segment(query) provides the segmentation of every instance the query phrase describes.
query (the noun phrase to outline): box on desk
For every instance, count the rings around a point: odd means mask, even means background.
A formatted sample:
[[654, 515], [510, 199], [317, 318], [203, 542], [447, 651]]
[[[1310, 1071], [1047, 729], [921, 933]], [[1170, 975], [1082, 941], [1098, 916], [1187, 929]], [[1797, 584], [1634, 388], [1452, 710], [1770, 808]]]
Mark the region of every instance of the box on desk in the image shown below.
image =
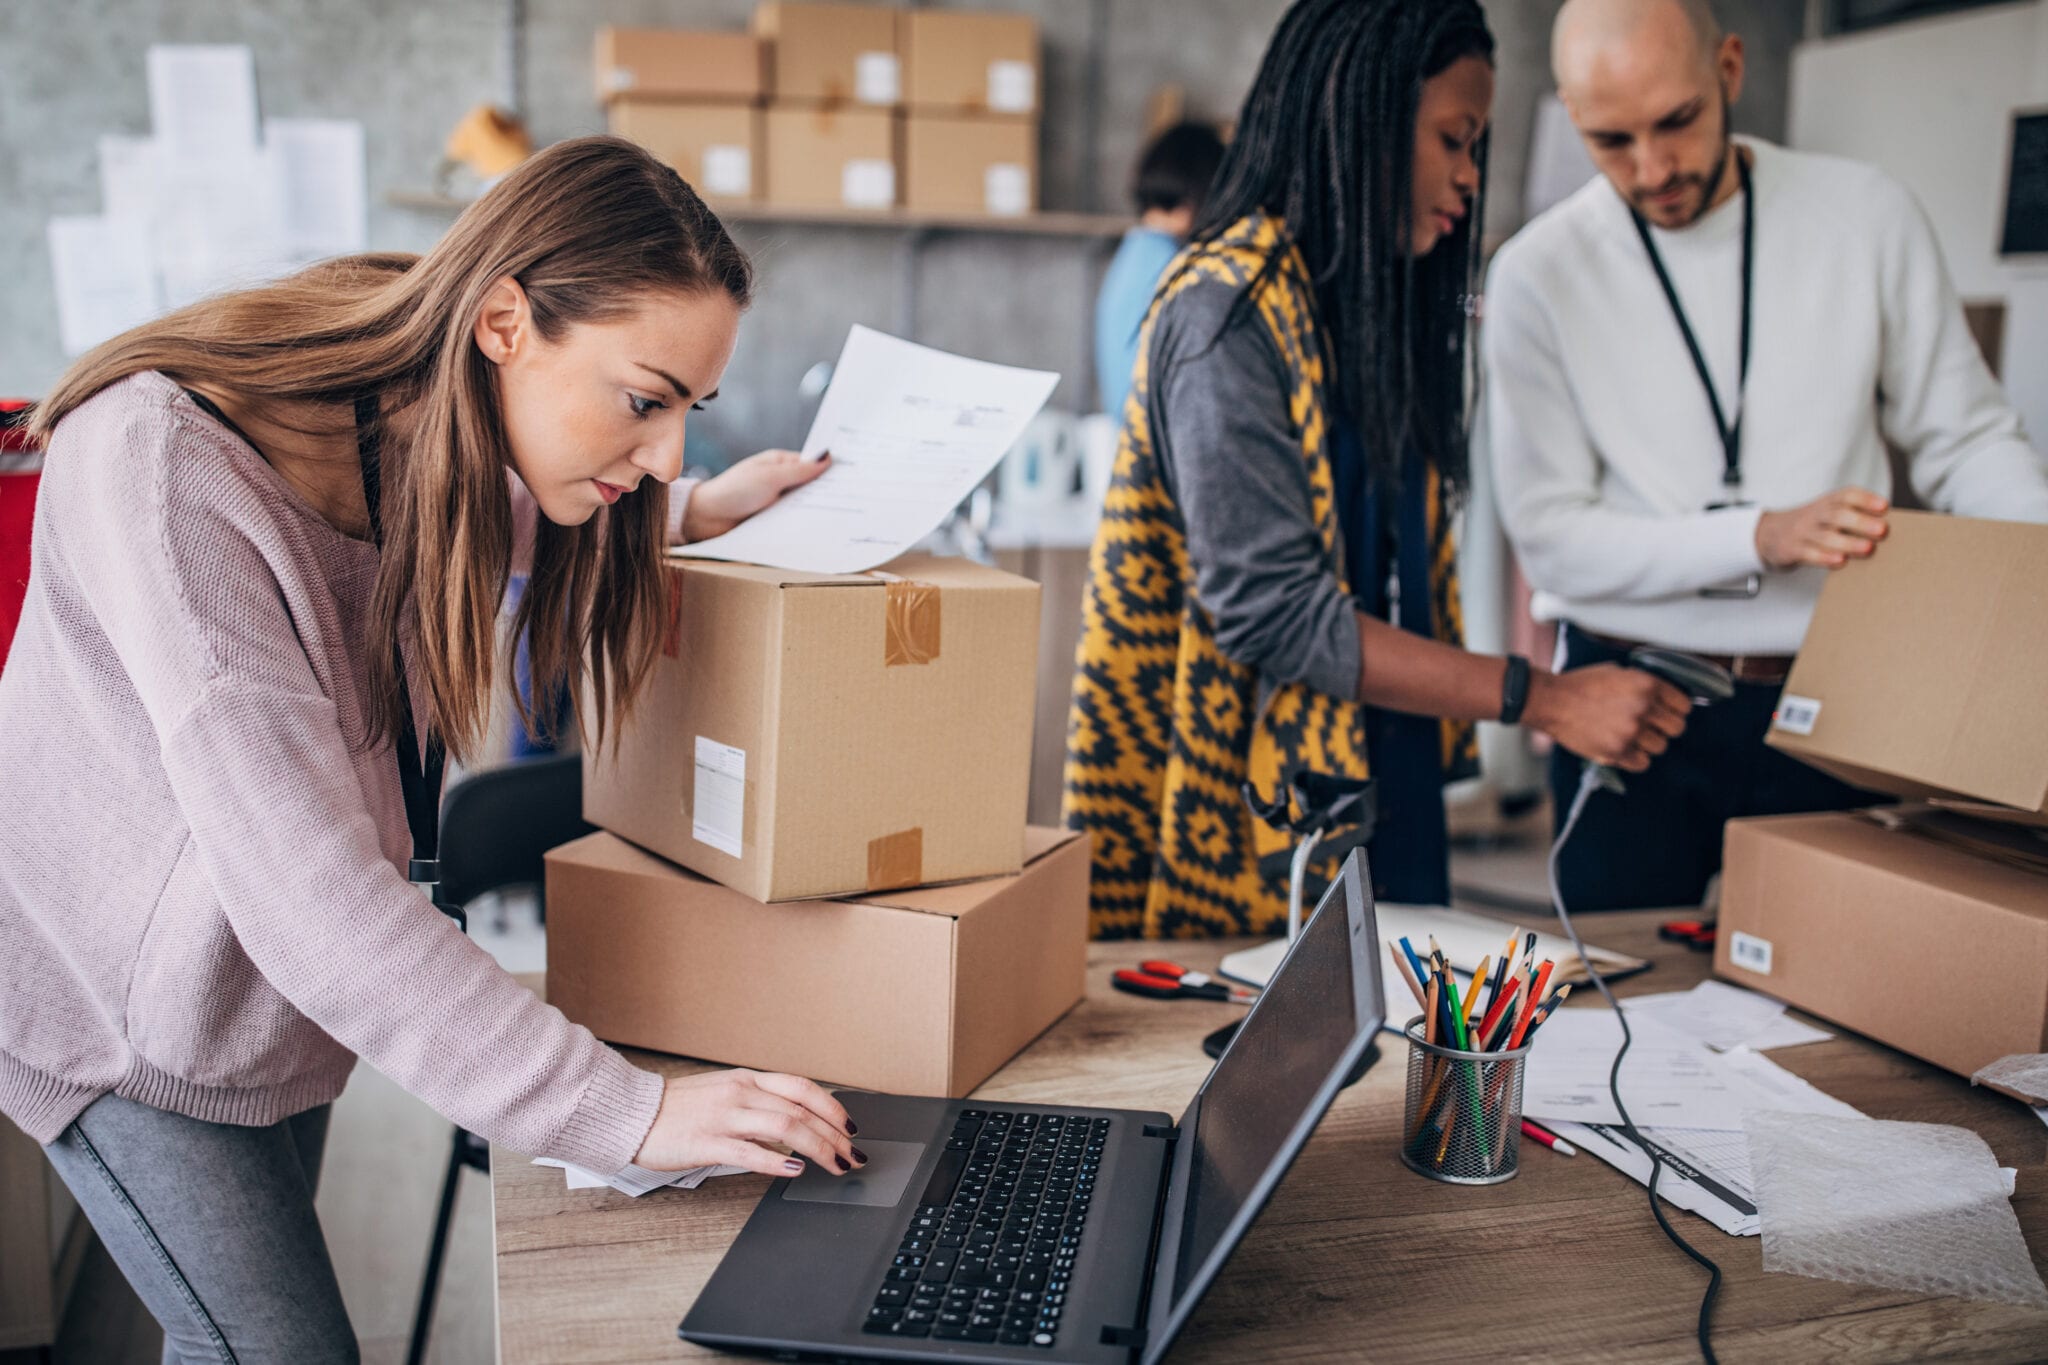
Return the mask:
[[602, 831], [553, 850], [547, 856], [548, 1001], [607, 1041], [881, 1091], [959, 1097], [971, 1091], [1072, 1007], [1085, 993], [1089, 860], [1086, 836], [1035, 827], [1026, 832], [1027, 864], [1013, 876], [839, 900], [767, 905], [672, 866]]
[[657, 28], [599, 27], [596, 37], [596, 89], [601, 103], [625, 97], [694, 99], [700, 101], [753, 102], [765, 96], [767, 77], [763, 44], [751, 33]]
[[668, 568], [672, 627], [637, 709], [614, 745], [584, 755], [584, 816], [592, 823], [763, 902], [833, 896], [1016, 872], [1023, 856], [1036, 673], [1039, 591], [1037, 584], [966, 560], [912, 554], [870, 574], [831, 576], [709, 561], [674, 559]]
[[897, 165], [897, 118], [893, 113], [819, 104], [779, 104], [769, 107], [764, 124], [767, 160], [766, 201], [778, 208], [844, 208], [887, 210], [901, 198]]
[[672, 168], [708, 202], [748, 202], [757, 198], [763, 185], [761, 110], [745, 105], [628, 98], [615, 101], [608, 107], [609, 130], [642, 146]]
[[1845, 812], [1739, 820], [1728, 824], [1715, 958], [1716, 973], [1964, 1076], [2006, 1054], [2048, 1051], [2048, 874], [1952, 841], [1936, 829], [1886, 827], [1873, 813]]
[[1020, 115], [1031, 116], [1038, 112], [1040, 77], [1037, 21], [1027, 15], [927, 9], [905, 10], [899, 21], [904, 59], [905, 102], [914, 109], [935, 112]]
[[769, 46], [770, 89], [775, 99], [848, 103], [892, 109], [901, 102], [902, 86], [898, 39], [898, 10], [880, 5], [820, 2], [816, 0], [761, 0], [752, 17], [752, 32]]
[[1733, 821], [1727, 828], [1716, 971], [1963, 1075], [2006, 1053], [2041, 1051], [2048, 1042], [2048, 715], [2039, 697], [2048, 654], [2048, 527], [1894, 512], [1891, 535], [1872, 558], [1831, 573], [1768, 735], [1770, 744], [1853, 784], [1928, 804], [1860, 812]]
[[904, 202], [909, 209], [1014, 216], [1030, 213], [1037, 204], [1037, 124], [1033, 121], [914, 113], [905, 121]]

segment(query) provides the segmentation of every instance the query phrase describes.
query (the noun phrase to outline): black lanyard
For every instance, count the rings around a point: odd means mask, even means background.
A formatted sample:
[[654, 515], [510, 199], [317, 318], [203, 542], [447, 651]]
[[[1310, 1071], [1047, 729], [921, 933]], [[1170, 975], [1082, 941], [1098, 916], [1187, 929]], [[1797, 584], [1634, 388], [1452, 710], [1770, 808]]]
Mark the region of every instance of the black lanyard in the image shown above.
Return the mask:
[[1631, 216], [1671, 308], [1709, 402], [1724, 451], [1723, 486], [1731, 500], [1738, 499], [1742, 482], [1741, 453], [1743, 410], [1751, 346], [1751, 312], [1753, 285], [1754, 196], [1747, 164], [1738, 150], [1735, 155], [1740, 186], [1744, 197], [1741, 270], [1742, 297], [1736, 410], [1732, 423], [1724, 413], [1709, 368], [1674, 285], [1656, 247], [1648, 224], [1642, 215], [1631, 209]]
[[[444, 745], [430, 732], [424, 747], [420, 744], [406, 682], [406, 669], [402, 651], [394, 642], [394, 658], [401, 717], [396, 756], [407, 819], [414, 845], [407, 880], [422, 886], [438, 908], [462, 924], [464, 912], [440, 901], [438, 860], [439, 806], [445, 759]], [[364, 494], [372, 540], [381, 548], [381, 476], [378, 445], [378, 401], [373, 395], [356, 400], [355, 413]]]

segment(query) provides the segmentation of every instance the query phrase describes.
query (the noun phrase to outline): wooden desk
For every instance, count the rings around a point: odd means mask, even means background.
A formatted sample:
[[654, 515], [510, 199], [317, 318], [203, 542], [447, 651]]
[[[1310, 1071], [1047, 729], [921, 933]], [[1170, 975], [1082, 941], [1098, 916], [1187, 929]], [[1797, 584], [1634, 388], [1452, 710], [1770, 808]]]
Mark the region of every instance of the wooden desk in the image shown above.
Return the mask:
[[[1389, 1034], [1378, 1067], [1338, 1101], [1174, 1348], [1173, 1361], [1597, 1358], [1623, 1360], [1695, 1360], [1694, 1321], [1705, 1278], [1654, 1226], [1642, 1188], [1587, 1154], [1570, 1160], [1525, 1142], [1519, 1177], [1488, 1188], [1451, 1188], [1411, 1174], [1396, 1157], [1406, 1048]], [[663, 1191], [633, 1201], [607, 1191], [565, 1191], [559, 1171], [531, 1166], [523, 1156], [494, 1152], [494, 1193], [501, 1359], [505, 1364], [668, 1360], [708, 1354], [677, 1340], [674, 1328], [766, 1187], [758, 1176], [713, 1180], [695, 1192]], [[1682, 1232], [1721, 1264], [1726, 1276], [1715, 1320], [1715, 1347], [1724, 1361], [2039, 1359], [2048, 1353], [2048, 1313], [1762, 1273], [1760, 1238], [1730, 1238], [1694, 1215], [1671, 1211]], [[1096, 945], [1087, 1000], [976, 1093], [978, 1098], [1181, 1110], [1209, 1067], [1198, 1040], [1238, 1008], [1205, 1002], [1157, 1002], [1110, 991], [1107, 974], [1148, 951], [1138, 944]], [[2039, 1266], [2048, 1269], [2048, 1130], [2022, 1106], [1856, 1037], [1773, 1052], [1773, 1059], [1875, 1118], [1960, 1124], [1984, 1135], [2003, 1164], [2020, 1170], [2015, 1206]], [[1656, 940], [1656, 913], [1588, 917], [1597, 942], [1657, 960], [1657, 969], [1620, 985], [1617, 994], [1683, 989], [1708, 975], [1709, 958]], [[1173, 944], [1175, 959], [1203, 968], [1237, 943]], [[676, 1074], [697, 1064], [637, 1053], [636, 1061]]]

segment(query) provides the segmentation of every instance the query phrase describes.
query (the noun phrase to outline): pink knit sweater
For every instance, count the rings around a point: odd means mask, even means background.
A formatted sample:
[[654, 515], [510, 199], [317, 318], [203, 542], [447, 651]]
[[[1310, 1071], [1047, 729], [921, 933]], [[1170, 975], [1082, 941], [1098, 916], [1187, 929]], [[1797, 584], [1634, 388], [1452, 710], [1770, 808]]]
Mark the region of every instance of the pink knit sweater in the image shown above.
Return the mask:
[[337, 1097], [359, 1055], [456, 1122], [508, 1147], [611, 1173], [628, 1163], [651, 1125], [663, 1087], [516, 982], [403, 879], [411, 844], [391, 747], [365, 747], [363, 630], [376, 569], [375, 547], [335, 531], [252, 450], [160, 374], [142, 374], [104, 390], [63, 421], [49, 448], [34, 526], [30, 585], [19, 632], [0, 680], [0, 1109], [38, 1142], [52, 1141], [91, 1101], [108, 1092], [203, 1120], [261, 1126]]

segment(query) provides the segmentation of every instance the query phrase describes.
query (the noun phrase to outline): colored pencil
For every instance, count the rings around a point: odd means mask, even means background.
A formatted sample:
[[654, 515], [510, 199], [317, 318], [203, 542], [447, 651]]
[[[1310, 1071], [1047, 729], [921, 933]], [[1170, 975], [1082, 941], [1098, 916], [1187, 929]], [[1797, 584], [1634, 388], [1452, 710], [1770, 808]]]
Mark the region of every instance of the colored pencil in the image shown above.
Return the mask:
[[1475, 1011], [1482, 988], [1488, 978], [1492, 964], [1492, 957], [1483, 958], [1475, 973], [1464, 1006], [1464, 1021], [1469, 1033], [1473, 1023]]
[[1387, 946], [1396, 967], [1397, 973], [1412, 992], [1419, 1006], [1425, 1006], [1425, 996], [1419, 980], [1397, 945], [1390, 941]]

